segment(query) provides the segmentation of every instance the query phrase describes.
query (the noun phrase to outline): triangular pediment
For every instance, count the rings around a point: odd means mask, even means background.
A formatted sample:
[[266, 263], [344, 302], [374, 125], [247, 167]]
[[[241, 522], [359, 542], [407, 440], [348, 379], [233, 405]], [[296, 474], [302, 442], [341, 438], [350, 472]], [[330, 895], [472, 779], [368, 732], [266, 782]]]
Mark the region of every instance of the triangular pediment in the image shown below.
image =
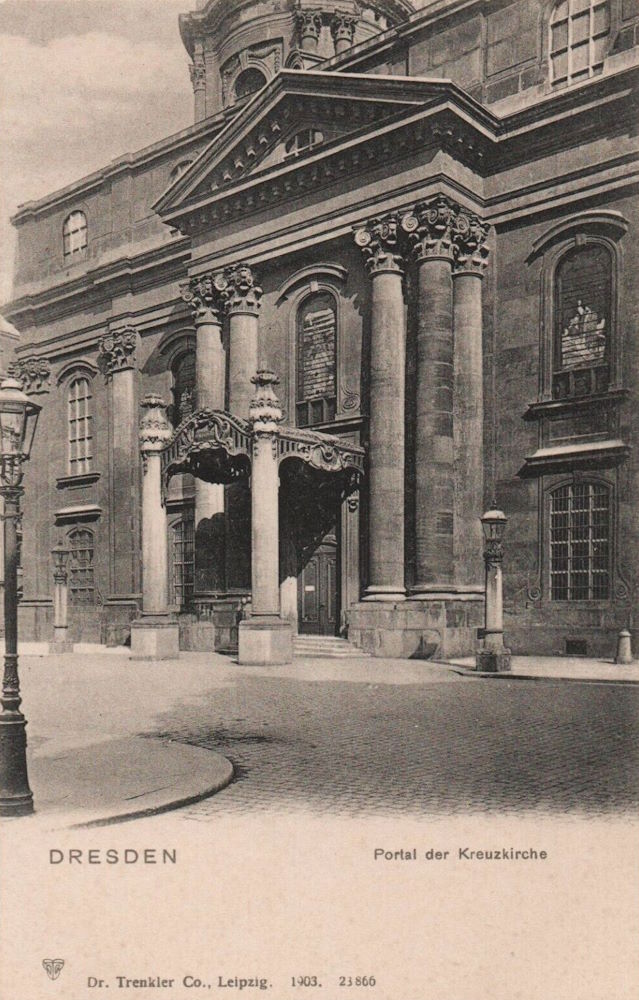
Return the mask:
[[347, 136], [377, 131], [381, 124], [420, 108], [442, 97], [442, 82], [398, 77], [291, 70], [284, 70], [240, 109], [235, 117], [190, 166], [167, 190], [153, 207], [167, 222], [246, 180], [302, 159], [324, 147], [329, 148]]

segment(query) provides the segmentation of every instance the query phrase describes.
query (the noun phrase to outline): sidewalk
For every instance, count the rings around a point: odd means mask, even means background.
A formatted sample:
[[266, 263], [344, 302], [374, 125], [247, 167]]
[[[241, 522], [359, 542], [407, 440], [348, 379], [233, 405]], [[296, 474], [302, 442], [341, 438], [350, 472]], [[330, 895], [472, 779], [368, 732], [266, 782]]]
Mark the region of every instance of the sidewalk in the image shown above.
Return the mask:
[[80, 825], [100, 825], [162, 812], [205, 798], [231, 783], [234, 767], [221, 754], [159, 737], [157, 719], [163, 712], [188, 710], [189, 702], [200, 700], [215, 684], [209, 658], [201, 655], [164, 663], [132, 662], [123, 651], [91, 652], [58, 656], [21, 655], [19, 664], [24, 713], [27, 719], [27, 759], [30, 785], [34, 795], [35, 815], [19, 822], [36, 822], [53, 828]]
[[512, 656], [511, 672], [499, 673], [480, 673], [476, 671], [474, 658], [454, 658], [442, 664], [460, 674], [484, 678], [524, 680], [559, 680], [585, 682], [611, 683], [639, 683], [639, 660], [627, 665], [616, 664], [611, 660], [574, 657]]

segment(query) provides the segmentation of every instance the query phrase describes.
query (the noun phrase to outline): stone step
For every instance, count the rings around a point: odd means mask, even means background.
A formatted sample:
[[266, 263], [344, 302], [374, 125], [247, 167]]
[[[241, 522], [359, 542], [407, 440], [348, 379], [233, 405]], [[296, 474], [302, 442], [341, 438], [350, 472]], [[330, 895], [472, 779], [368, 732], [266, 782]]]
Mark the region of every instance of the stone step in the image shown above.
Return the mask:
[[329, 636], [298, 635], [293, 638], [294, 654], [298, 656], [335, 658], [364, 657], [370, 655], [358, 649], [342, 638]]

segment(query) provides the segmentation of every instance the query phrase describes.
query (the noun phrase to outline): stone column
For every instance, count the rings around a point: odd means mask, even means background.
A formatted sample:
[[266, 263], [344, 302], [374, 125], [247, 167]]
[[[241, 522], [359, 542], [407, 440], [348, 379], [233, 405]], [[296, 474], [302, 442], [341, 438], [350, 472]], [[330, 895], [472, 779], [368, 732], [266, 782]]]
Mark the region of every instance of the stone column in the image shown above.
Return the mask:
[[398, 601], [405, 599], [404, 562], [404, 445], [405, 407], [405, 310], [402, 285], [403, 265], [399, 242], [401, 232], [398, 219], [393, 216], [380, 220], [376, 220], [356, 232], [355, 240], [365, 253], [367, 269], [372, 279], [371, 302], [370, 407], [369, 436], [369, 583], [364, 600]]
[[478, 512], [482, 510], [484, 501], [483, 390], [482, 279], [488, 260], [487, 236], [489, 230], [475, 215], [459, 214], [454, 241], [455, 261], [453, 268], [453, 298], [455, 349], [453, 406], [454, 428], [454, 549], [455, 583], [460, 589], [483, 592], [482, 533]]
[[54, 583], [53, 604], [54, 615], [53, 630], [53, 640], [49, 645], [49, 654], [61, 654], [73, 651], [73, 643], [69, 641], [68, 634], [68, 560], [70, 552], [61, 543], [53, 548], [52, 553], [54, 564], [53, 579]]
[[195, 124], [206, 117], [206, 68], [202, 41], [196, 41], [194, 46], [193, 61], [189, 68], [190, 76], [194, 94], [194, 118]]
[[330, 24], [330, 29], [334, 44], [336, 56], [337, 55], [353, 46], [355, 33], [358, 21], [358, 16], [341, 13], [336, 13], [331, 17]]
[[[511, 667], [511, 652], [504, 646], [503, 621], [503, 581], [502, 577], [503, 547], [501, 538], [491, 537], [486, 539], [484, 553], [486, 598], [485, 609], [484, 647], [478, 651], [476, 658], [476, 669], [485, 672], [494, 672], [509, 671]], [[501, 521], [504, 528], [507, 519], [501, 510], [494, 509], [483, 515], [482, 520]]]
[[167, 518], [162, 496], [161, 453], [173, 434], [165, 413], [166, 407], [161, 397], [148, 394], [141, 403], [142, 414], [139, 436], [143, 467], [142, 492], [142, 583], [143, 587], [142, 616], [131, 625], [131, 652], [134, 659], [160, 659], [175, 658], [179, 651], [179, 634], [177, 622], [170, 618], [168, 611], [168, 557]]
[[415, 543], [416, 577], [412, 592], [416, 598], [451, 589], [454, 575], [453, 548], [453, 407], [454, 357], [452, 285], [453, 237], [457, 208], [449, 199], [439, 196], [432, 201], [419, 206], [402, 220], [403, 227], [413, 240], [413, 254], [417, 263], [418, 295], [415, 451]]
[[109, 602], [115, 615], [119, 606], [122, 625], [128, 625], [132, 607], [137, 603], [140, 587], [139, 521], [138, 402], [137, 352], [139, 345], [138, 331], [128, 324], [110, 331], [101, 339], [99, 349], [99, 364], [108, 385], [110, 448], [112, 458], [110, 482], [110, 509], [112, 513], [109, 529], [111, 558]]
[[[196, 401], [198, 409], [225, 410], [226, 357], [223, 343], [221, 313], [226, 282], [221, 272], [194, 277], [181, 288], [182, 297], [189, 305], [192, 311], [196, 333]], [[225, 590], [224, 507], [224, 485], [195, 480], [195, 568], [194, 599], [209, 599]]]
[[279, 381], [271, 371], [261, 371], [252, 379], [257, 389], [249, 413], [252, 441], [251, 503], [252, 527], [252, 617], [240, 623], [238, 658], [240, 664], [289, 663], [292, 658], [292, 630], [290, 622], [283, 620], [280, 613], [279, 570], [279, 469], [278, 426], [282, 419], [282, 410], [274, 390]]
[[248, 420], [249, 409], [253, 396], [252, 381], [258, 368], [258, 320], [261, 303], [262, 290], [257, 283], [255, 275], [249, 266], [242, 263], [226, 270], [224, 276], [226, 283], [225, 293], [227, 311], [229, 318], [229, 411], [234, 415]]
[[[248, 265], [241, 263], [228, 268], [224, 273], [226, 310], [228, 314], [229, 387], [228, 408], [232, 414], [246, 420], [254, 393], [252, 381], [258, 368], [258, 321], [262, 293], [255, 274]], [[246, 484], [238, 483], [226, 488], [227, 525], [226, 550], [227, 584], [230, 591], [247, 592], [250, 584], [250, 539], [251, 535], [250, 518], [250, 508]]]
[[296, 22], [299, 39], [300, 47], [302, 51], [313, 53], [317, 52], [323, 18], [321, 10], [305, 10], [301, 11], [296, 11]]

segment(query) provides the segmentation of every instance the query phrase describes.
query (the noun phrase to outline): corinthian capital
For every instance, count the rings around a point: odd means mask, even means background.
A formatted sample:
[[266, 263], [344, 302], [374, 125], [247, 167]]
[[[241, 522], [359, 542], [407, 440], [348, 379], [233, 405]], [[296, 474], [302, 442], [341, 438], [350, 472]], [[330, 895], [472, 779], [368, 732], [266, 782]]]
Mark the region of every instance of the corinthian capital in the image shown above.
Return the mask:
[[402, 235], [402, 230], [398, 216], [393, 214], [380, 219], [373, 220], [364, 227], [356, 230], [354, 238], [357, 245], [361, 248], [365, 258], [367, 269], [371, 275], [384, 271], [392, 271], [403, 274]]
[[136, 329], [130, 326], [125, 326], [111, 331], [104, 335], [100, 342], [99, 349], [99, 357], [100, 367], [107, 379], [111, 378], [118, 372], [136, 367], [136, 352], [138, 341], [138, 335]]
[[215, 272], [194, 277], [179, 287], [182, 299], [190, 306], [195, 324], [212, 323], [220, 323], [219, 314], [224, 304], [225, 294], [228, 283], [222, 272]]
[[296, 25], [302, 47], [305, 47], [304, 43], [310, 41], [316, 45], [320, 34], [323, 21], [322, 11], [318, 9], [313, 10], [296, 10], [295, 15]]
[[330, 25], [330, 30], [336, 48], [342, 44], [344, 48], [353, 46], [355, 31], [359, 20], [357, 16], [349, 14], [337, 12], [331, 16]]
[[476, 216], [470, 213], [460, 212], [457, 219], [453, 245], [454, 253], [454, 273], [471, 272], [481, 276], [488, 262], [489, 250], [487, 243], [489, 227]]
[[256, 275], [246, 263], [240, 263], [225, 270], [224, 275], [226, 286], [224, 293], [228, 313], [235, 313], [239, 312], [257, 315], [261, 305], [262, 290], [257, 283]]
[[418, 262], [439, 257], [453, 261], [453, 241], [459, 208], [457, 204], [445, 196], [439, 195], [431, 201], [416, 206], [414, 210], [403, 217], [402, 228], [408, 235], [412, 243], [413, 256]]
[[45, 358], [29, 357], [19, 359], [8, 366], [7, 373], [9, 377], [17, 380], [21, 385], [23, 392], [29, 395], [48, 392], [50, 388], [51, 368], [49, 362]]

